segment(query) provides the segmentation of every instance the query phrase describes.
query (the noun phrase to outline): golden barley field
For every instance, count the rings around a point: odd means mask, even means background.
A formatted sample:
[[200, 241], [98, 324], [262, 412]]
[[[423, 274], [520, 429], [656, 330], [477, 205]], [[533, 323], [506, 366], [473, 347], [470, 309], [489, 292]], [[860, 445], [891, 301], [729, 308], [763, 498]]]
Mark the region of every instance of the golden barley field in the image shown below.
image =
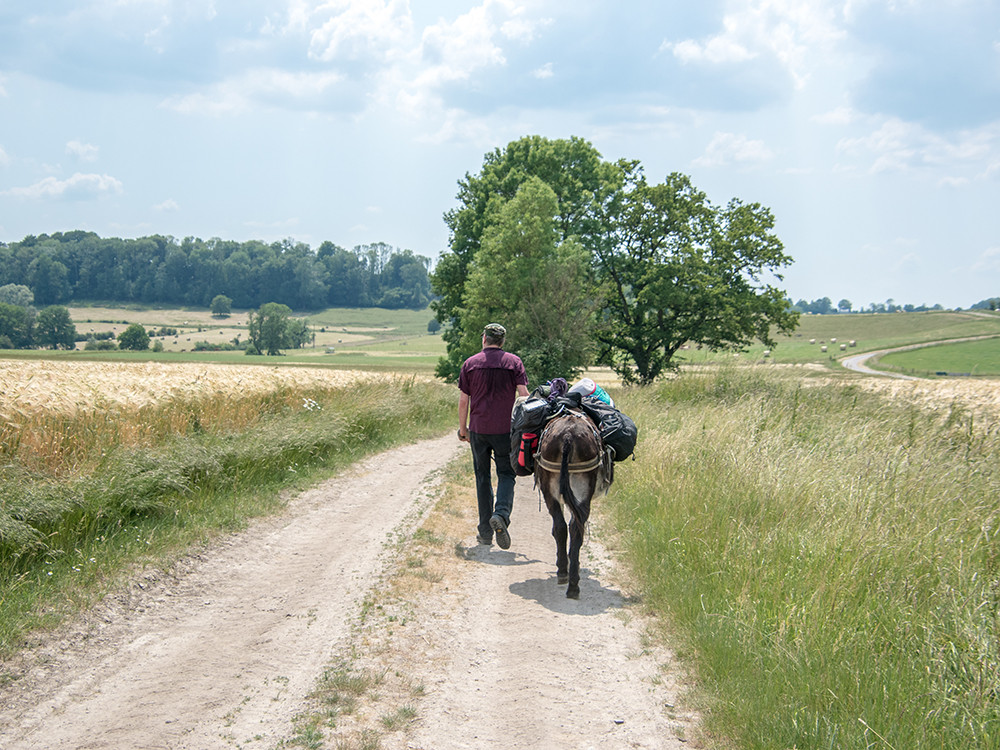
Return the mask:
[[974, 380], [968, 379], [962, 380], [953, 378], [930, 380], [903, 380], [887, 378], [866, 378], [858, 382], [867, 390], [910, 402], [923, 408], [935, 411], [957, 407], [967, 410], [982, 420], [993, 422], [1000, 418], [1000, 380]]
[[300, 408], [322, 392], [357, 390], [366, 382], [386, 379], [387, 375], [319, 368], [189, 363], [116, 363], [0, 360], [0, 454], [27, 466], [58, 474], [83, 470], [100, 460], [108, 446], [152, 446], [173, 435], [183, 435], [193, 430], [220, 432], [245, 429], [279, 406]]
[[8, 421], [13, 414], [43, 411], [67, 413], [118, 405], [138, 407], [181, 398], [227, 397], [275, 391], [283, 388], [342, 387], [378, 376], [360, 371], [343, 371], [320, 368], [276, 367], [249, 365], [218, 365], [194, 363], [113, 363], [0, 360], [0, 418]]

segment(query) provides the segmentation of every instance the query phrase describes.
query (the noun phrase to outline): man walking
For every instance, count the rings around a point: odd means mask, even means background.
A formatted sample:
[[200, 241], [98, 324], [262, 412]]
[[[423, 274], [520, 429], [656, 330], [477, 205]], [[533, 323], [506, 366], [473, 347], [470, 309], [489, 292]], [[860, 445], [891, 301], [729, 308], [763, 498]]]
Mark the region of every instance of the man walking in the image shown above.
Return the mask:
[[[492, 322], [484, 328], [481, 352], [468, 358], [462, 365], [459, 378], [459, 440], [470, 442], [473, 456], [479, 517], [477, 540], [480, 544], [491, 544], [495, 532], [498, 546], [504, 550], [510, 547], [509, 527], [516, 476], [509, 460], [511, 411], [517, 395], [528, 396], [526, 371], [520, 357], [502, 350], [506, 335], [505, 327]], [[490, 466], [491, 453], [497, 474], [495, 505]]]

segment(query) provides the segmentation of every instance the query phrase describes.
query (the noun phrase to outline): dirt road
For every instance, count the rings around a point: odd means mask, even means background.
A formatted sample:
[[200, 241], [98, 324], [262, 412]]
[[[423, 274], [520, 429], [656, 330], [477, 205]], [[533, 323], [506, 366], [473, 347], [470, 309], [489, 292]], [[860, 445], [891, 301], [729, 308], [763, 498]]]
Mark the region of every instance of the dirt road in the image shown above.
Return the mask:
[[[0, 687], [0, 746], [6, 750], [96, 748], [273, 748], [293, 737], [293, 719], [310, 706], [308, 697], [326, 665], [359, 648], [356, 625], [360, 604], [399, 562], [399, 551], [433, 505], [437, 490], [433, 468], [465, 449], [451, 435], [380, 454], [295, 499], [282, 516], [254, 523], [251, 528], [200, 551], [165, 572], [148, 573], [67, 628], [42, 640], [1, 670], [21, 677]], [[549, 522], [528, 479], [518, 482], [510, 551], [474, 545], [473, 494], [461, 526], [469, 532], [445, 558], [441, 582], [413, 598], [404, 638], [394, 641], [397, 652], [379, 655], [425, 687], [405, 728], [381, 733], [384, 748], [691, 748], [696, 719], [678, 709], [680, 684], [670, 655], [647, 644], [639, 610], [619, 588], [613, 563], [594, 532], [584, 550], [580, 601], [567, 600], [555, 580]]]

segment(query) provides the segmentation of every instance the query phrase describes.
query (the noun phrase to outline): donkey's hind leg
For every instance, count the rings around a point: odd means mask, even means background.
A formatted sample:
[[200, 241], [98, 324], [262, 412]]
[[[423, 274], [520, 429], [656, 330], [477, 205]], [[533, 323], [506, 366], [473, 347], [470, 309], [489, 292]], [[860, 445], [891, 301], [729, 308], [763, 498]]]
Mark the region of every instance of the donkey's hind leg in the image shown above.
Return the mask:
[[569, 525], [570, 546], [569, 553], [569, 566], [568, 585], [566, 596], [573, 599], [579, 599], [580, 595], [580, 589], [579, 585], [580, 575], [580, 563], [579, 558], [583, 540], [583, 527], [574, 520]]
[[564, 518], [562, 508], [558, 501], [551, 501], [546, 497], [546, 503], [553, 521], [552, 528], [552, 534], [556, 543], [557, 582], [562, 585], [569, 581], [568, 565], [567, 542], [568, 533], [567, 524]]
[[580, 554], [584, 538], [585, 528], [590, 514], [591, 500], [596, 484], [596, 477], [592, 475], [578, 475], [573, 487], [573, 494], [577, 499], [576, 514], [569, 524], [569, 555], [568, 586], [566, 594], [568, 598], [576, 599], [580, 598]]

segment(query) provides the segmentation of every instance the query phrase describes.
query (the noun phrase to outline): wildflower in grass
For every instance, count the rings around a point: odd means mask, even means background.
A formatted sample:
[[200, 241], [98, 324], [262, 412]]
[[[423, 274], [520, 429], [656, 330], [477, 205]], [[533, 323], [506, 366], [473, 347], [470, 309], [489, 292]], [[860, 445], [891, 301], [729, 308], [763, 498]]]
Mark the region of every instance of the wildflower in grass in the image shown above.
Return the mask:
[[318, 411], [323, 408], [314, 400], [310, 398], [303, 398], [303, 408], [310, 411]]

